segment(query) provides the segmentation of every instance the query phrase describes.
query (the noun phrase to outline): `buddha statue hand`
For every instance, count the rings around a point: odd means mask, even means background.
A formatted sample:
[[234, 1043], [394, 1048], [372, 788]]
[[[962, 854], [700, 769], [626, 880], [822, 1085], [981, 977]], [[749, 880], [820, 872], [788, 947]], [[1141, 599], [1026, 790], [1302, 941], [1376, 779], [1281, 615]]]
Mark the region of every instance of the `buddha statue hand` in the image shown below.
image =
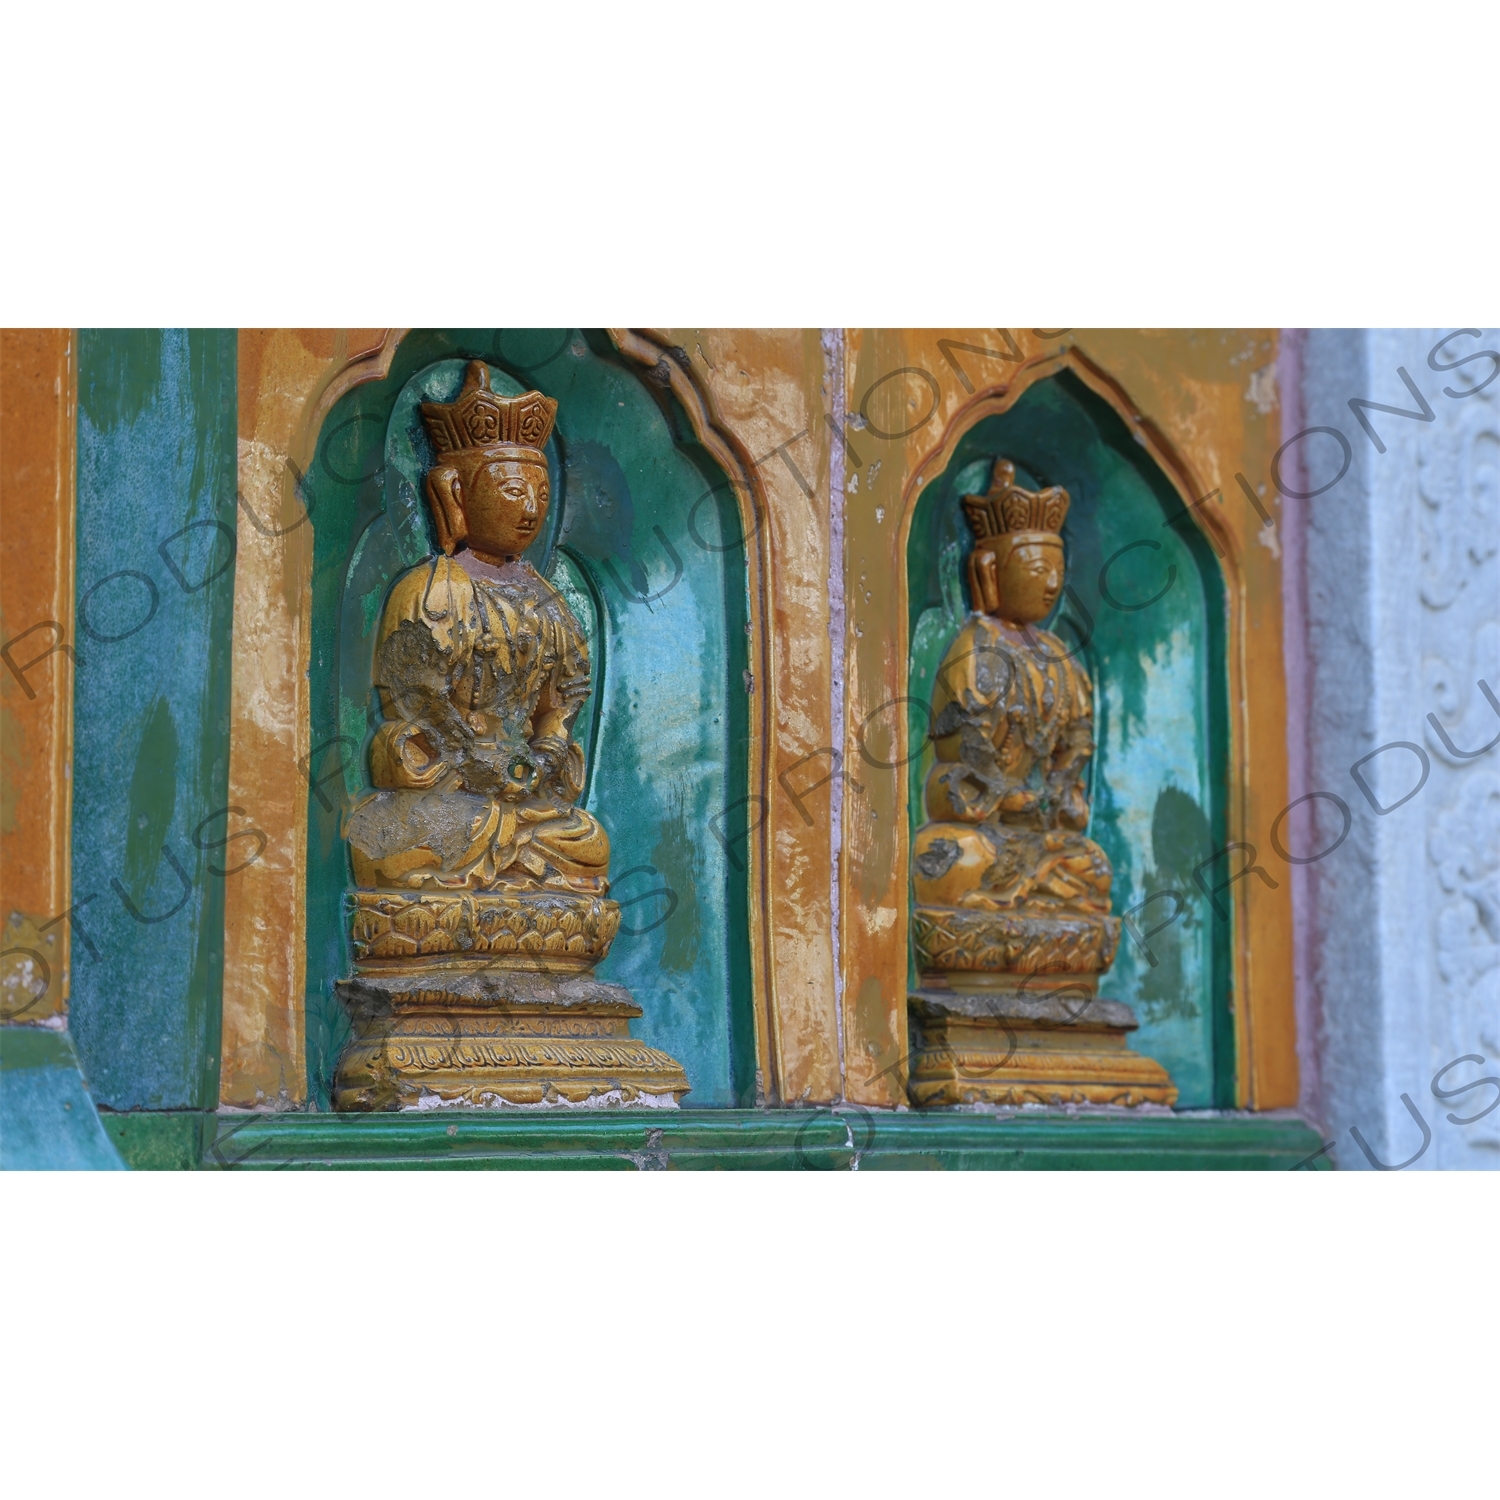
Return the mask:
[[[1032, 829], [989, 823], [977, 830], [994, 853], [975, 887], [960, 896], [956, 905], [964, 909], [1041, 914], [1069, 911], [1108, 914], [1112, 871], [1102, 850], [1089, 839], [1069, 831]], [[944, 876], [963, 851], [957, 841], [949, 840], [954, 856], [917, 865], [919, 878], [925, 881]]]
[[1045, 813], [1044, 826], [1060, 827], [1081, 832], [1087, 828], [1089, 817], [1089, 807], [1080, 785], [1077, 772], [1070, 768], [1060, 771], [1053, 771], [1045, 776], [1045, 790], [1038, 801]]
[[529, 744], [475, 739], [463, 757], [461, 777], [466, 790], [492, 795], [502, 801], [519, 802], [534, 795], [542, 775], [538, 759]]
[[583, 758], [581, 748], [566, 735], [545, 735], [531, 741], [530, 751], [537, 767], [537, 790], [568, 803], [574, 802], [581, 792], [583, 784]]

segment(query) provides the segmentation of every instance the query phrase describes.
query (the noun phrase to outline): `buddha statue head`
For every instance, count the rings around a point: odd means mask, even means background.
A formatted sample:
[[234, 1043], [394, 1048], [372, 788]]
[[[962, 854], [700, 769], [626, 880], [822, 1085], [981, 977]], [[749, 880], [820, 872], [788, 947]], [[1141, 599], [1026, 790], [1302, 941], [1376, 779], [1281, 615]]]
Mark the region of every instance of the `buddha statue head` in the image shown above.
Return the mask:
[[443, 553], [450, 555], [463, 543], [481, 560], [496, 565], [517, 559], [542, 531], [550, 501], [549, 472], [543, 449], [553, 425], [558, 402], [533, 391], [509, 398], [490, 391], [488, 365], [476, 359], [468, 364], [460, 393], [452, 403], [421, 403], [420, 412], [437, 454], [437, 462], [426, 476], [425, 487]]
[[962, 505], [977, 542], [969, 561], [969, 578], [973, 608], [1016, 624], [1033, 624], [1050, 615], [1064, 586], [1064, 555], [1061, 529], [1070, 501], [1066, 490], [1055, 486], [1033, 492], [1015, 485], [1015, 464], [1001, 457], [995, 461], [987, 494], [963, 496]]

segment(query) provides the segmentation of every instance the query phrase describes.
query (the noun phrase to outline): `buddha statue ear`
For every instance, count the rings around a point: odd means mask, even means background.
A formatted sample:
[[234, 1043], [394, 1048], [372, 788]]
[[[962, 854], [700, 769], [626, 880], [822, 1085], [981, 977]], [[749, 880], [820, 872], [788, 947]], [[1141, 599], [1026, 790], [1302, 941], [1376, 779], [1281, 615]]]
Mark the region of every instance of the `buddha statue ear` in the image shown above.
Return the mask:
[[460, 543], [467, 541], [467, 529], [461, 502], [462, 492], [459, 471], [452, 467], [440, 467], [429, 470], [425, 482], [426, 495], [436, 526], [439, 544], [445, 555], [451, 556]]
[[992, 549], [977, 546], [969, 558], [969, 577], [971, 606], [974, 610], [991, 615], [998, 614], [1000, 606], [997, 557]]

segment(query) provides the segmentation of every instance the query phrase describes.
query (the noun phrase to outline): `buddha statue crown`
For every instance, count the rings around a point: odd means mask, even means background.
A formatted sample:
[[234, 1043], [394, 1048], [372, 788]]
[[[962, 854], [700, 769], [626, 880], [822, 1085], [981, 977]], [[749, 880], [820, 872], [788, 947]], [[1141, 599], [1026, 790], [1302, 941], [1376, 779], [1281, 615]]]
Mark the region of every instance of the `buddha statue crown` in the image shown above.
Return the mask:
[[982, 543], [1005, 535], [1021, 533], [1059, 535], [1070, 504], [1070, 497], [1065, 489], [1055, 486], [1033, 492], [1015, 485], [1015, 464], [1000, 457], [995, 461], [988, 492], [982, 496], [969, 495], [962, 497], [962, 507], [977, 542]]
[[468, 364], [459, 396], [450, 404], [425, 402], [420, 405], [421, 416], [440, 460], [450, 455], [468, 451], [508, 450], [505, 455], [546, 462], [541, 451], [551, 433], [558, 402], [534, 390], [515, 397], [502, 397], [490, 391], [488, 366], [476, 359]]

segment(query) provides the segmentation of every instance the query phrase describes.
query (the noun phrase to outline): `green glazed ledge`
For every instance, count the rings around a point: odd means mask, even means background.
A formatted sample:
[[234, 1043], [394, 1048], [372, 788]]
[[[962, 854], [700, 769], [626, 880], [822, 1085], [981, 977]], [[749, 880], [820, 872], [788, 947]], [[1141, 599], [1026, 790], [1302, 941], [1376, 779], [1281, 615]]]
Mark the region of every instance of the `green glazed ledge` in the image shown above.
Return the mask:
[[[461, 1110], [360, 1115], [169, 1112], [100, 1113], [107, 1133], [131, 1167], [150, 1170], [331, 1168], [614, 1170], [721, 1169], [804, 1170], [1287, 1170], [1306, 1162], [1323, 1144], [1311, 1126], [1290, 1115], [1209, 1114], [1143, 1116], [1052, 1111], [1003, 1116], [962, 1111], [924, 1113], [826, 1108], [790, 1110], [709, 1110], [507, 1113]], [[1327, 1156], [1309, 1164], [1327, 1170]]]
[[16, 1025], [0, 1026], [0, 1170], [123, 1170], [125, 1163], [104, 1130], [80, 1070], [72, 1039], [66, 1031]]

